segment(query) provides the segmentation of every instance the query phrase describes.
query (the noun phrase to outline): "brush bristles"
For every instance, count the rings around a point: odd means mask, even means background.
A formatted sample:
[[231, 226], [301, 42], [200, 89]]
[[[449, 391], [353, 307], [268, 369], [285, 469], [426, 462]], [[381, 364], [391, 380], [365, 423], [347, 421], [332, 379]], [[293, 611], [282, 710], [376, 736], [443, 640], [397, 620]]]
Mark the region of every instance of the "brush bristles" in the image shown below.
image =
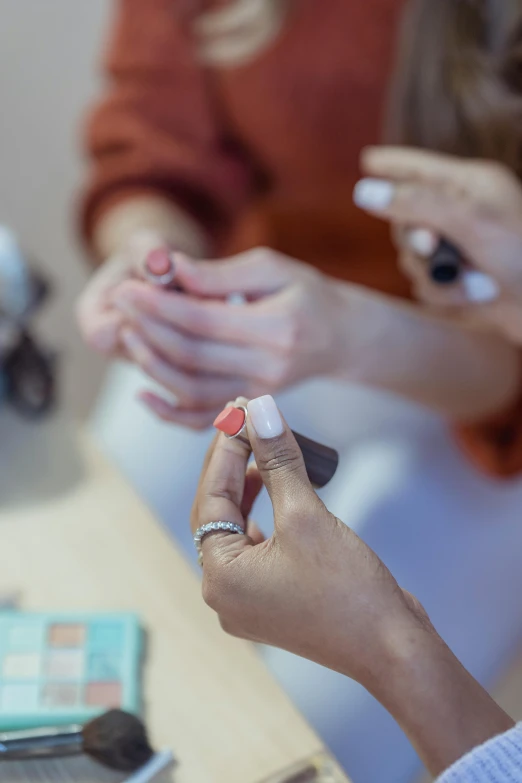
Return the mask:
[[133, 772], [148, 762], [153, 755], [153, 751], [149, 743], [143, 723], [136, 717], [120, 710], [114, 709], [95, 719], [83, 727], [83, 744], [84, 752], [102, 764], [112, 769], [127, 772]]

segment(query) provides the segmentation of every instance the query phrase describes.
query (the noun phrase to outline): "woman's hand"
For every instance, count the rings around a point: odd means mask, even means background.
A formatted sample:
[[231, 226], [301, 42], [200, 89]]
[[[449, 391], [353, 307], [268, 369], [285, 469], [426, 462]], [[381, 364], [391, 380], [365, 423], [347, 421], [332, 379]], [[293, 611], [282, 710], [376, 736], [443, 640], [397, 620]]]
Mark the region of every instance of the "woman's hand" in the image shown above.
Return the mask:
[[80, 297], [77, 306], [77, 318], [82, 335], [88, 345], [94, 350], [108, 357], [114, 358], [125, 354], [121, 340], [121, 332], [126, 320], [124, 314], [114, 306], [112, 299], [115, 289], [124, 281], [143, 278], [145, 260], [150, 251], [165, 245], [164, 239], [155, 232], [142, 230], [134, 233], [127, 241], [120, 251], [114, 254], [96, 271]]
[[[223, 628], [232, 635], [286, 649], [358, 680], [389, 710], [411, 739], [430, 771], [436, 776], [472, 748], [513, 726], [513, 722], [469, 675], [438, 636], [417, 601], [400, 587], [375, 553], [345, 525], [329, 513], [310, 485], [300, 450], [270, 396], [248, 402], [248, 432], [257, 465], [247, 469], [250, 449], [241, 442], [218, 434], [206, 458], [191, 519], [192, 531], [213, 521], [229, 521], [247, 529], [245, 536], [216, 531], [203, 538], [203, 597], [218, 614]], [[266, 541], [248, 518], [255, 497], [264, 482], [273, 504], [275, 533]]]
[[257, 465], [246, 469], [251, 450], [239, 440], [230, 440], [219, 434], [208, 453], [191, 519], [192, 531], [212, 521], [225, 520], [247, 527], [250, 508], [263, 483], [267, 486], [274, 510], [275, 532], [269, 540], [263, 541], [255, 527], [249, 527], [245, 536], [216, 533], [203, 538], [203, 593], [206, 601], [218, 614], [225, 630], [233, 635], [283, 648], [355, 678], [370, 687], [374, 674], [389, 664], [396, 651], [426, 633], [429, 623], [417, 602], [402, 590], [383, 563], [350, 529], [328, 512], [309, 482], [301, 453], [291, 432], [281, 418], [273, 398], [266, 396], [248, 403], [248, 431]]
[[[311, 376], [334, 373], [342, 360], [347, 340], [342, 320], [346, 306], [339, 285], [310, 267], [267, 249], [257, 249], [232, 258], [219, 261], [196, 261], [182, 254], [175, 254], [176, 282], [183, 291], [161, 290], [138, 280], [124, 282], [112, 292], [112, 304], [126, 321], [121, 337], [128, 356], [156, 381], [176, 396], [178, 404], [174, 405], [149, 392], [141, 398], [159, 417], [196, 428], [209, 426], [226, 401], [241, 394], [254, 397], [267, 391], [275, 392]], [[244, 297], [242, 304], [233, 304], [233, 295], [239, 293]]]
[[[404, 270], [413, 281], [416, 293], [421, 300], [438, 308], [444, 308], [473, 322], [494, 326], [511, 339], [522, 342], [522, 186], [513, 173], [498, 163], [453, 158], [448, 156], [404, 148], [375, 147], [364, 151], [361, 167], [370, 178], [360, 181], [355, 192], [356, 203], [368, 211], [392, 222], [401, 251], [401, 262]], [[427, 259], [436, 247], [440, 236], [456, 244], [469, 264], [455, 285], [441, 287], [430, 280]]]

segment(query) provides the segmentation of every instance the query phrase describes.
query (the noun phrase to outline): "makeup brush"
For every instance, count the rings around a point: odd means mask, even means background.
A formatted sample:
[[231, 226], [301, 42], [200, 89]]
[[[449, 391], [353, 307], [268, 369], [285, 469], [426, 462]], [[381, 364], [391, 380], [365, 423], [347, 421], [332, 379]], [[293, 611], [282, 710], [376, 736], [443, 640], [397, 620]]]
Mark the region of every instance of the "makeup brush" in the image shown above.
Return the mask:
[[136, 717], [123, 711], [114, 709], [92, 720], [84, 726], [74, 725], [67, 727], [47, 728], [5, 733], [0, 733], [0, 762], [6, 760], [34, 759], [48, 757], [58, 757], [82, 754], [86, 754], [108, 768], [125, 772], [133, 772], [149, 761], [153, 755], [153, 751], [149, 743], [143, 723]]

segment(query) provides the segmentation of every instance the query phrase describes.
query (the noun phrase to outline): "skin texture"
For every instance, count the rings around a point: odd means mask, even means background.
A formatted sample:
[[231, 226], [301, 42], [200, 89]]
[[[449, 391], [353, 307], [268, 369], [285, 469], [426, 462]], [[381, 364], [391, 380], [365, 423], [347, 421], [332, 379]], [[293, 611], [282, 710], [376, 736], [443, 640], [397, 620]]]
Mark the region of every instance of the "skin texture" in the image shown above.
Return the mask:
[[[251, 398], [267, 392], [274, 393], [317, 375], [332, 375], [396, 393], [458, 420], [472, 421], [494, 413], [510, 404], [519, 389], [520, 367], [517, 352], [498, 338], [428, 315], [417, 307], [325, 276], [310, 266], [262, 247], [225, 260], [202, 260], [203, 239], [187, 232], [187, 224], [180, 220], [180, 242], [175, 241], [179, 215], [173, 210], [169, 223], [166, 204], [147, 203], [142, 213], [135, 202], [127, 215], [122, 204], [106, 216], [100, 232], [99, 250], [113, 252], [108, 261], [96, 272], [81, 298], [77, 309], [80, 328], [88, 345], [109, 357], [124, 357], [135, 363], [176, 398], [176, 403], [144, 390], [140, 398], [160, 418], [199, 430], [210, 426], [227, 401], [241, 394]], [[167, 245], [189, 249], [193, 256], [178, 251], [175, 256], [177, 279], [184, 292], [163, 291], [144, 280], [143, 269], [148, 252]], [[231, 304], [226, 297], [239, 292], [247, 298], [244, 305]], [[147, 222], [155, 227], [145, 230]]]
[[[393, 199], [386, 208], [372, 211], [393, 224], [400, 249], [402, 268], [412, 280], [418, 297], [427, 304], [466, 322], [494, 328], [508, 338], [518, 343], [522, 342], [522, 189], [518, 179], [509, 169], [498, 163], [457, 158], [400, 147], [367, 148], [362, 157], [362, 169], [366, 175], [392, 182], [395, 186]], [[436, 286], [428, 277], [426, 260], [412, 250], [408, 242], [409, 228], [427, 228], [436, 238], [442, 236], [457, 245], [472, 267], [491, 276], [500, 289], [499, 297], [484, 303], [471, 301], [462, 282], [449, 286]]]
[[[223, 519], [240, 525], [248, 531], [244, 536], [217, 532], [203, 538], [203, 598], [216, 612], [224, 629], [232, 635], [283, 648], [359, 681], [377, 697], [407, 732], [430, 771], [436, 776], [473, 747], [513, 726], [513, 722], [469, 675], [438, 636], [418, 600], [402, 589], [376, 554], [343, 523], [330, 514], [309, 483], [300, 451], [286, 423], [282, 435], [264, 440], [258, 438], [250, 417], [247, 426], [256, 464], [247, 468], [250, 451], [240, 440], [228, 440], [220, 433], [207, 453], [191, 518], [192, 531], [209, 522]], [[255, 498], [263, 483], [268, 490], [274, 510], [274, 534], [266, 541], [248, 518]]]

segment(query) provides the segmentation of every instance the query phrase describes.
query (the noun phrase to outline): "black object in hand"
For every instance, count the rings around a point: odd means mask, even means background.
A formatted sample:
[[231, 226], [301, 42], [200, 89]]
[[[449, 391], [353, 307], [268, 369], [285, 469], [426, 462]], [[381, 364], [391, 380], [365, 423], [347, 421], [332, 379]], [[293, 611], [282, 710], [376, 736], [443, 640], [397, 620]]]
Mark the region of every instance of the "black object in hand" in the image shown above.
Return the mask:
[[450, 285], [456, 283], [460, 275], [463, 263], [463, 258], [459, 250], [451, 243], [445, 239], [441, 239], [436, 249], [429, 260], [429, 272], [431, 280], [440, 285]]

